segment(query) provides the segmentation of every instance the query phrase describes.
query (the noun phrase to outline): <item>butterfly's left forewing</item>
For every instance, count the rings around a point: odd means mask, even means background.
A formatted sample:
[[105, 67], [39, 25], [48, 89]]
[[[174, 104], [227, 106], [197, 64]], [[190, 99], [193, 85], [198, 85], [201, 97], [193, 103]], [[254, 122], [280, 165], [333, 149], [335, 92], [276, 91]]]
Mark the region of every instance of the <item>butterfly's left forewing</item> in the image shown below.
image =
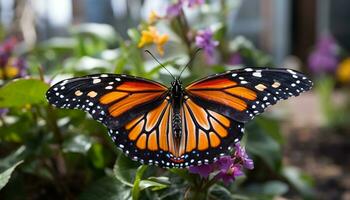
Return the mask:
[[64, 80], [54, 85], [48, 90], [46, 95], [49, 102], [53, 105], [60, 108], [64, 108], [79, 109], [88, 112], [94, 119], [99, 121], [106, 125], [108, 128], [115, 129], [121, 127], [126, 123], [161, 104], [165, 98], [168, 91], [166, 87], [156, 82], [140, 78], [122, 75], [112, 74], [98, 74], [96, 75], [92, 75]]
[[302, 74], [293, 70], [287, 69], [274, 69], [252, 68], [246, 68], [244, 69], [235, 70], [212, 76], [203, 79], [195, 82], [186, 87], [186, 92], [192, 100], [201, 106], [215, 111], [240, 122], [246, 122], [250, 120], [256, 115], [262, 113], [270, 105], [274, 105], [278, 100], [286, 99], [292, 96], [297, 96], [301, 93], [310, 89], [313, 83]]

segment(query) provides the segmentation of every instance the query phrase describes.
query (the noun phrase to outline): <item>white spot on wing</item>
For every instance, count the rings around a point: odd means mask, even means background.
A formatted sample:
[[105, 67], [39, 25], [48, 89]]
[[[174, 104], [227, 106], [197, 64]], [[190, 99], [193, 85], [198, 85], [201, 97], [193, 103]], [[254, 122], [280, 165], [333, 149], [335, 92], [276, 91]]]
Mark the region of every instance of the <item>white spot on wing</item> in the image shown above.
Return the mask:
[[287, 70], [288, 72], [294, 75], [297, 73], [292, 70], [288, 69]]
[[93, 79], [93, 84], [96, 84], [101, 82], [101, 79]]
[[252, 74], [252, 75], [256, 77], [262, 77], [261, 72], [259, 71], [257, 71]]

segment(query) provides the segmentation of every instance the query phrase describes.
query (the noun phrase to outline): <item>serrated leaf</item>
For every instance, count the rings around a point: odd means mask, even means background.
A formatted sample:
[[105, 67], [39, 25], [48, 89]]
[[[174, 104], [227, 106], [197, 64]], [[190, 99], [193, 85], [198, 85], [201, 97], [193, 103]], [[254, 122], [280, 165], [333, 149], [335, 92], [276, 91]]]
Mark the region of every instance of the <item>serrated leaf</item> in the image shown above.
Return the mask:
[[0, 190], [7, 184], [12, 174], [16, 167], [22, 163], [23, 163], [23, 160], [16, 163], [16, 164], [4, 171], [5, 172], [0, 173]]
[[0, 88], [0, 107], [11, 107], [22, 106], [30, 104], [37, 104], [42, 103], [46, 104], [45, 94], [50, 85], [45, 83], [40, 80], [34, 79], [17, 79], [10, 82], [4, 86]]

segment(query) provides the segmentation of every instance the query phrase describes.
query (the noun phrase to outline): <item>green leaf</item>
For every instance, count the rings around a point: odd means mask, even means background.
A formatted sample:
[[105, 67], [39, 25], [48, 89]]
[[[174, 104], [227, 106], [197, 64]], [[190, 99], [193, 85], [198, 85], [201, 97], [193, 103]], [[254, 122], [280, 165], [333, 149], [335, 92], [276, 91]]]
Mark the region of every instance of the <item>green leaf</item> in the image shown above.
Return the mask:
[[4, 158], [3, 157], [0, 161], [0, 169], [3, 169], [11, 167], [13, 164], [14, 163], [19, 162], [19, 159], [23, 159], [23, 155], [26, 149], [26, 147], [24, 146], [20, 146], [17, 150], [13, 152]]
[[194, 174], [190, 174], [187, 169], [182, 169], [172, 168], [167, 170], [170, 171], [170, 172], [175, 174], [186, 180], [190, 182], [194, 182], [194, 180], [196, 176]]
[[104, 200], [131, 200], [130, 189], [126, 187], [113, 177], [105, 177], [101, 179], [93, 183], [93, 184], [86, 188], [79, 198], [81, 200], [97, 200], [95, 199]]
[[278, 142], [268, 135], [265, 130], [260, 127], [257, 123], [252, 123], [247, 126], [248, 133], [246, 134], [247, 136], [247, 143], [246, 145], [247, 151], [261, 158], [272, 170], [277, 172], [280, 170], [282, 161], [281, 148]]
[[104, 166], [105, 168], [105, 159], [103, 151], [103, 146], [99, 143], [94, 143], [90, 149], [89, 148], [88, 154], [91, 161], [93, 165], [97, 168], [102, 169]]
[[303, 173], [298, 169], [294, 167], [285, 167], [282, 172], [282, 174], [291, 184], [298, 192], [300, 192], [305, 199], [313, 199], [314, 197], [314, 192], [311, 187], [312, 183], [312, 178]]
[[140, 39], [140, 34], [138, 30], [134, 28], [130, 29], [128, 29], [127, 33], [130, 38], [134, 43], [138, 43]]
[[133, 182], [132, 178], [135, 174], [136, 169], [139, 165], [137, 162], [133, 161], [129, 158], [125, 156], [125, 155], [121, 153], [118, 157], [118, 158], [114, 166], [113, 171], [115, 176], [119, 181], [128, 186], [133, 187]]
[[83, 135], [78, 135], [74, 137], [64, 141], [63, 146], [63, 152], [68, 153], [66, 152], [80, 153], [85, 154], [88, 152], [92, 145], [92, 140], [90, 137]]
[[262, 195], [276, 196], [280, 196], [288, 192], [289, 187], [288, 186], [286, 183], [279, 181], [269, 181], [267, 182], [262, 184], [256, 183], [254, 183], [248, 186], [247, 189], [246, 189], [249, 194], [256, 194], [261, 196]]
[[143, 175], [146, 170], [147, 170], [148, 166], [146, 165], [141, 165], [137, 170], [136, 174], [135, 179], [132, 190], [132, 196], [133, 200], [138, 200], [140, 195], [141, 188], [140, 187], [140, 183]]
[[46, 104], [46, 100], [45, 95], [46, 92], [49, 87], [49, 85], [45, 83], [40, 80], [34, 79], [17, 79], [10, 82], [1, 88], [0, 89], [0, 107], [8, 107], [23, 106], [29, 104], [37, 104], [42, 103]]
[[217, 200], [225, 199], [226, 200], [248, 200], [251, 199], [245, 196], [236, 194], [232, 194], [228, 189], [220, 185], [215, 185], [210, 189], [209, 193], [210, 199]]
[[167, 188], [168, 186], [168, 185], [153, 181], [149, 180], [141, 180], [139, 183], [139, 190], [141, 191], [147, 188], [149, 188], [153, 191], [161, 190]]
[[67, 51], [73, 51], [76, 44], [76, 41], [72, 38], [54, 37], [55, 38], [51, 38], [42, 43], [41, 43], [39, 47], [46, 49], [50, 49], [58, 51], [66, 52]]
[[116, 33], [114, 29], [111, 25], [105, 24], [89, 23], [85, 23], [87, 24], [83, 24], [73, 27], [71, 31], [72, 31], [73, 34], [84, 35], [91, 35], [100, 39], [104, 40], [105, 42], [112, 43], [116, 41]]
[[21, 164], [23, 161], [24, 160], [17, 162], [16, 164], [6, 170], [0, 174], [0, 190], [7, 184], [11, 176], [11, 175], [17, 166]]
[[264, 117], [258, 117], [255, 121], [261, 128], [275, 140], [280, 144], [282, 145], [285, 142], [282, 134], [280, 130], [279, 121], [275, 119]]

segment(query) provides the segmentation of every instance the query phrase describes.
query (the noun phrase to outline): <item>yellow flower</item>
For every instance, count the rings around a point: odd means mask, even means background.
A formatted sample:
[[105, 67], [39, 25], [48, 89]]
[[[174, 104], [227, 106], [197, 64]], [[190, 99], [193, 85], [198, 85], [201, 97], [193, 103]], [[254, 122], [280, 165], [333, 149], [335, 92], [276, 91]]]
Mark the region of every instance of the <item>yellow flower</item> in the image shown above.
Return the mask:
[[338, 67], [336, 73], [337, 77], [339, 81], [344, 83], [349, 82], [350, 82], [350, 58], [347, 58], [341, 62]]
[[149, 28], [148, 26], [148, 30], [143, 30], [141, 33], [141, 37], [138, 47], [141, 48], [144, 46], [152, 43], [155, 44], [160, 55], [163, 55], [164, 53], [164, 46], [167, 41], [168, 41], [169, 37], [167, 34], [160, 35], [157, 30], [154, 26], [150, 26]]
[[155, 22], [161, 18], [154, 10], [152, 10], [149, 15], [148, 19], [148, 23], [150, 24], [154, 24]]
[[[1, 79], [5, 77], [10, 78], [14, 78], [15, 77], [19, 74], [19, 70], [18, 67], [14, 66], [15, 59], [14, 58], [10, 58], [8, 62], [1, 71], [0, 69], [0, 77]], [[5, 72], [5, 76], [4, 75]]]

